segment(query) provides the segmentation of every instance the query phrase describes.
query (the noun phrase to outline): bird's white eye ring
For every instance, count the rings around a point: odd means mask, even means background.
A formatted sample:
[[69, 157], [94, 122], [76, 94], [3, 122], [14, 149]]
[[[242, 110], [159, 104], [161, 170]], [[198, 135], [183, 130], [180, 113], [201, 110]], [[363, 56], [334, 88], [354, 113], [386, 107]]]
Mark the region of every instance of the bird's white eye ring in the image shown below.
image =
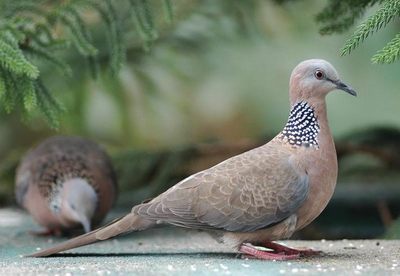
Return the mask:
[[320, 70], [316, 70], [314, 73], [315, 78], [317, 78], [319, 80], [323, 79], [325, 76], [324, 72]]

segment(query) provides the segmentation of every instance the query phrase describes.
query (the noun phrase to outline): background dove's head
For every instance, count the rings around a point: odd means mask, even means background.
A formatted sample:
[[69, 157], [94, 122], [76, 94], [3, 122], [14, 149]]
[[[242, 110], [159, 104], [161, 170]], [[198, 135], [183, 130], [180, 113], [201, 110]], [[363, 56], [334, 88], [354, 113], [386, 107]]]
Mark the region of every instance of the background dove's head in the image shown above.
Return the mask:
[[327, 61], [320, 59], [309, 59], [311, 60], [306, 60], [297, 65], [292, 72], [290, 79], [290, 96], [291, 104], [304, 100], [309, 101], [324, 99], [329, 92], [336, 89], [342, 90], [356, 97], [356, 93], [352, 88], [341, 81], [335, 68]]
[[62, 220], [70, 221], [81, 224], [86, 232], [89, 232], [91, 229], [91, 220], [94, 214], [97, 207], [98, 199], [95, 191], [92, 186], [89, 185], [85, 179], [79, 178], [75, 178], [67, 180], [63, 183], [63, 188], [60, 195], [61, 197], [61, 205], [60, 216]]

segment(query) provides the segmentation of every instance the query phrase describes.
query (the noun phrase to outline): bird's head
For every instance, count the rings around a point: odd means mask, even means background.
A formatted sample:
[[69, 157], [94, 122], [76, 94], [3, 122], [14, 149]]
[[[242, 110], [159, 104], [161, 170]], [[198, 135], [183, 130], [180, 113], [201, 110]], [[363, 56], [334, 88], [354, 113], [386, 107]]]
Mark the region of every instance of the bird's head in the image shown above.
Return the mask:
[[61, 197], [61, 216], [63, 220], [74, 223], [81, 224], [86, 232], [89, 232], [91, 229], [91, 221], [97, 207], [98, 200], [97, 195], [95, 191], [91, 185], [89, 185], [87, 181], [81, 178], [75, 178], [67, 180], [63, 184], [63, 189]]
[[297, 65], [292, 72], [290, 80], [290, 99], [292, 104], [299, 101], [304, 100], [306, 101], [324, 99], [329, 92], [336, 89], [342, 90], [356, 97], [356, 93], [352, 88], [341, 81], [337, 72], [333, 66], [327, 61], [320, 59], [309, 59], [311, 60], [306, 60]]

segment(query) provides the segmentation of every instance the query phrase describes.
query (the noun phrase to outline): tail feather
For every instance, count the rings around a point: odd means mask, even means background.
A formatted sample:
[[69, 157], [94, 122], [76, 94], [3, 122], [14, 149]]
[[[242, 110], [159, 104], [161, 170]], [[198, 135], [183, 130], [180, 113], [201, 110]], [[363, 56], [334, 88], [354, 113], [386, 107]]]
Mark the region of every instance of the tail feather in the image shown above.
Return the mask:
[[42, 250], [26, 256], [29, 257], [44, 257], [48, 256], [71, 249], [87, 245], [101, 241], [106, 240], [119, 235], [133, 231], [138, 231], [146, 229], [152, 226], [154, 223], [150, 221], [144, 219], [134, 214], [130, 213], [130, 214], [115, 220], [104, 226], [95, 230], [64, 242], [47, 249]]

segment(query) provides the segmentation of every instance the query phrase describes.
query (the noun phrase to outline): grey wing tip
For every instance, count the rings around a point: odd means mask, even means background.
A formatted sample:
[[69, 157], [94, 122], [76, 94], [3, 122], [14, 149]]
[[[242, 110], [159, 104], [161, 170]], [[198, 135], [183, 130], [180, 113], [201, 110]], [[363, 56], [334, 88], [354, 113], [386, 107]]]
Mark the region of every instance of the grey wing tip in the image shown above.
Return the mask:
[[27, 255], [23, 255], [24, 258], [31, 258], [46, 257], [51, 256], [57, 253], [58, 252], [52, 253], [46, 253], [47, 249], [43, 250], [33, 253]]
[[41, 257], [45, 257], [52, 256], [58, 253], [74, 248], [76, 246], [65, 246], [71, 244], [67, 241], [63, 243], [61, 243], [59, 244], [49, 248], [40, 250], [36, 252], [26, 255], [23, 256], [26, 257], [35, 257], [33, 258]]
[[93, 231], [74, 238], [61, 243], [49, 248], [41, 250], [37, 252], [27, 255], [23, 256], [26, 257], [45, 257], [53, 255], [57, 253], [65, 251], [79, 247], [87, 245], [94, 243], [99, 240], [96, 239], [96, 234], [97, 230]]
[[[79, 247], [84, 246], [100, 241], [97, 237], [97, 235], [102, 229], [108, 234], [107, 230], [113, 230], [114, 223], [123, 222], [123, 218], [128, 218], [128, 223], [129, 221], [129, 213], [128, 215], [117, 219], [102, 227], [82, 235], [63, 242], [52, 247], [45, 249], [39, 251], [25, 256], [23, 257], [45, 257], [49, 256], [72, 249]], [[119, 228], [115, 228], [116, 231], [111, 231], [112, 234], [102, 239], [107, 239], [115, 236], [122, 233], [122, 232], [126, 231], [126, 228]], [[130, 226], [129, 223], [127, 225]]]

